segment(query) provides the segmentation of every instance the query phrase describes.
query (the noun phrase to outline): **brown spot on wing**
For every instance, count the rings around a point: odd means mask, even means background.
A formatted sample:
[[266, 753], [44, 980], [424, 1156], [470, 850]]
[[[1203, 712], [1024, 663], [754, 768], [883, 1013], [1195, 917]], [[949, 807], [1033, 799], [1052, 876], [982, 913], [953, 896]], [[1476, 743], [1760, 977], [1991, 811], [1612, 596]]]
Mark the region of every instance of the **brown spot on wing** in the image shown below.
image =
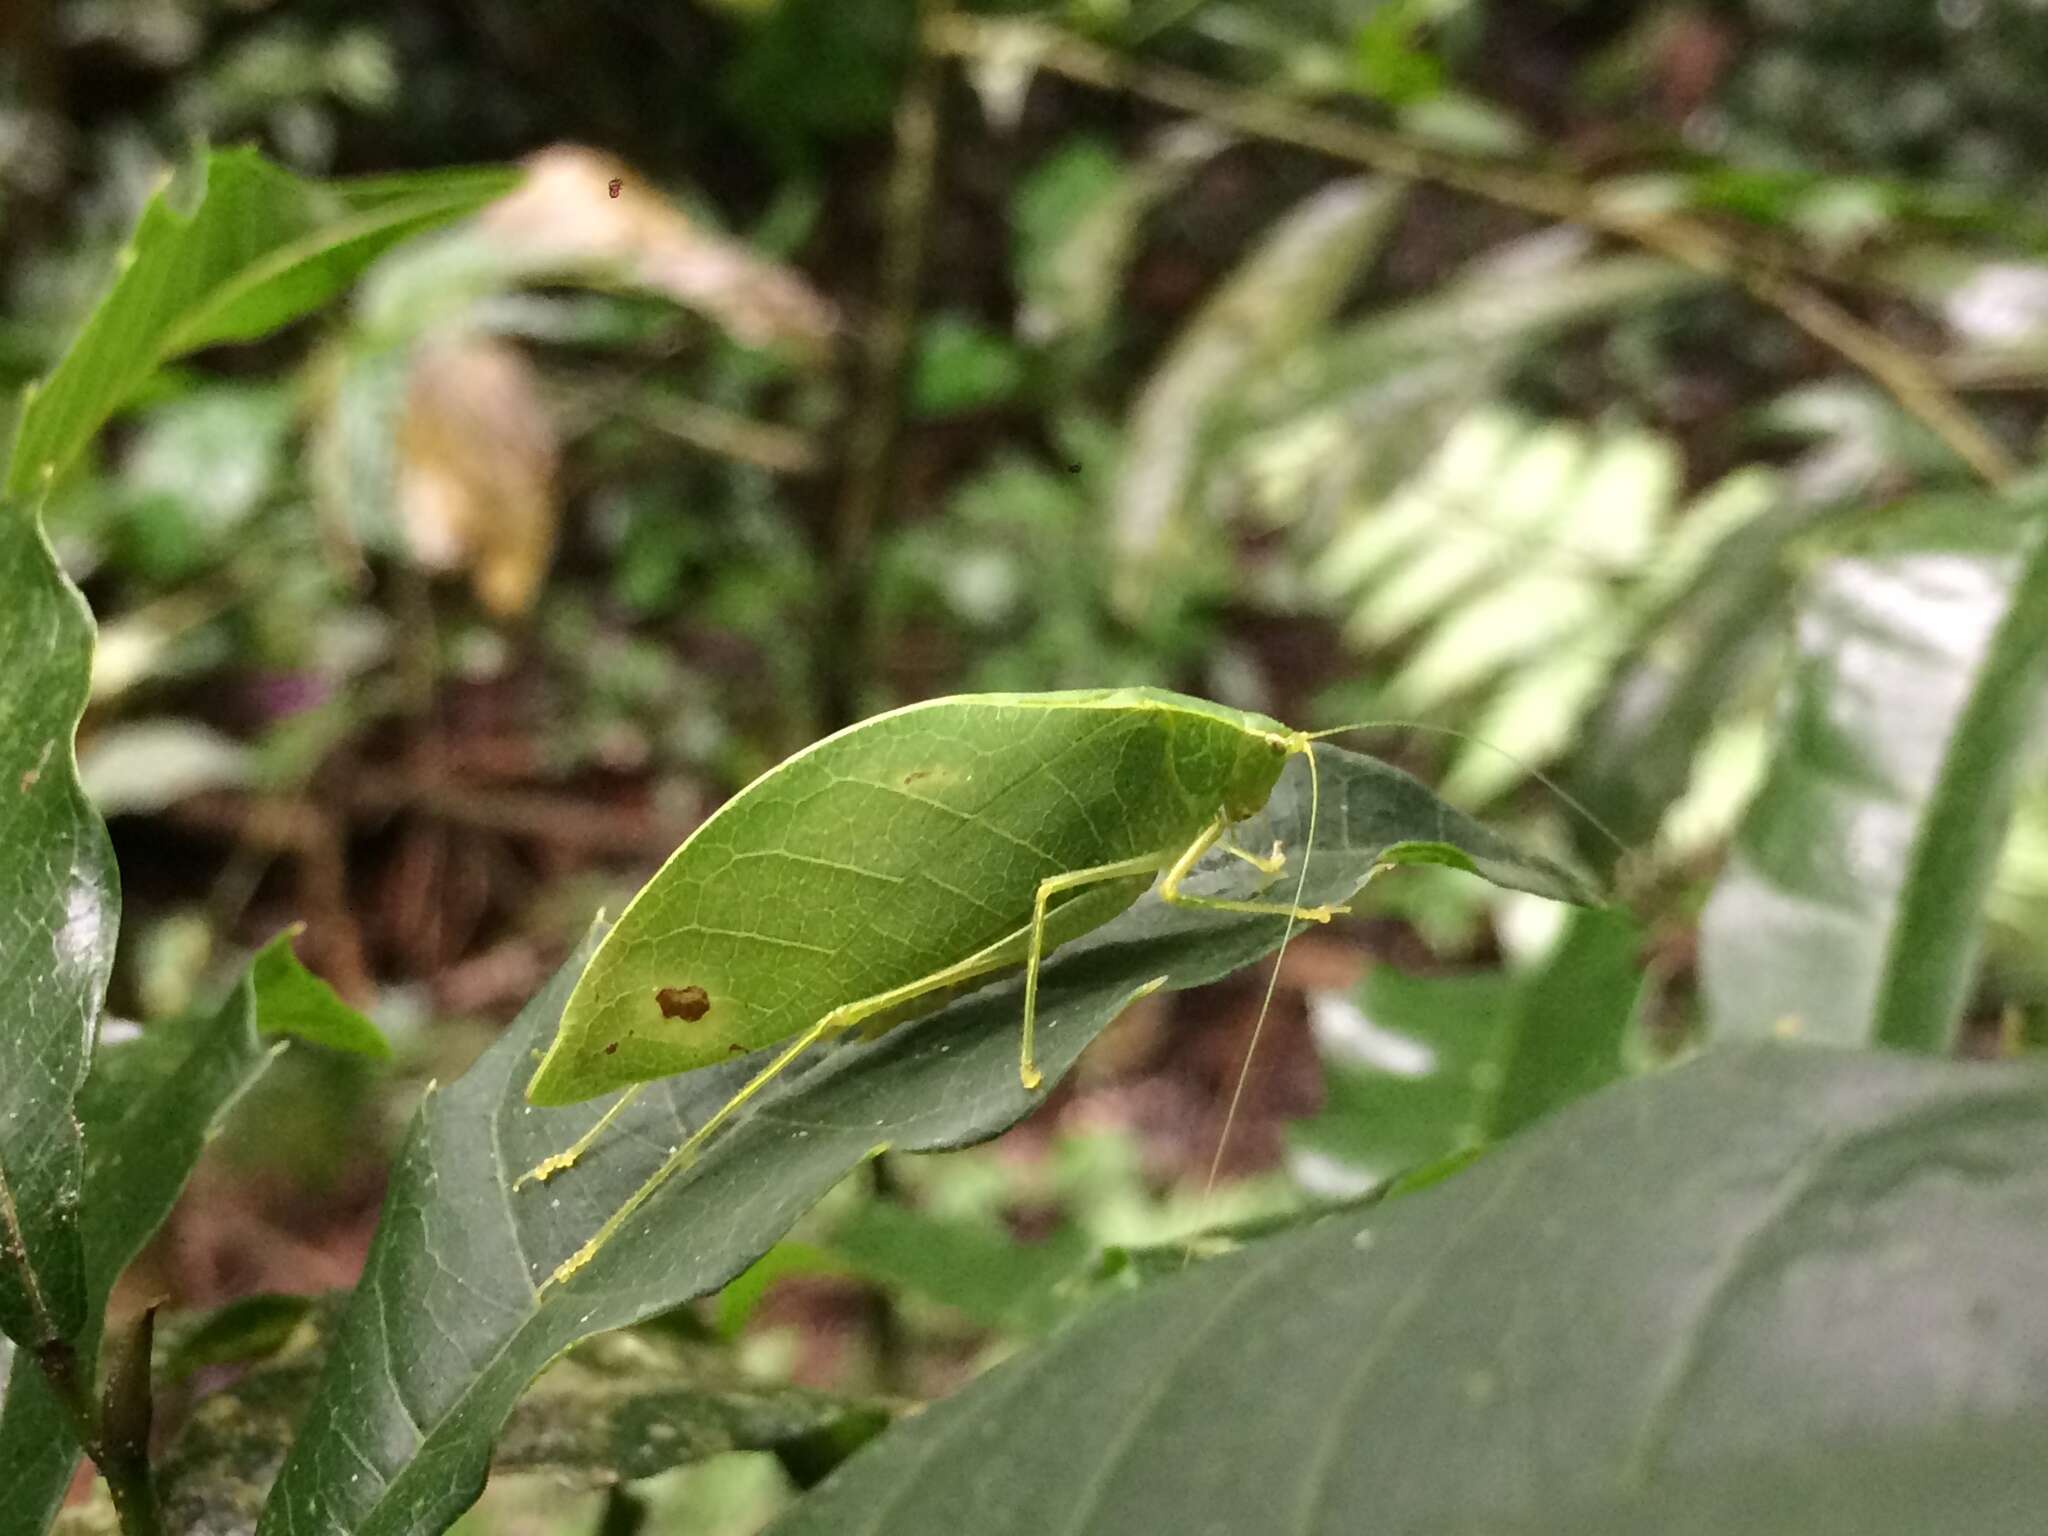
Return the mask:
[[608, 1056], [614, 1054], [618, 1051], [620, 1042], [613, 1041], [604, 1046], [603, 1053]]
[[702, 1019], [710, 1010], [710, 1000], [708, 994], [702, 986], [691, 985], [679, 988], [667, 987], [656, 990], [655, 999], [664, 1018], [692, 1022]]

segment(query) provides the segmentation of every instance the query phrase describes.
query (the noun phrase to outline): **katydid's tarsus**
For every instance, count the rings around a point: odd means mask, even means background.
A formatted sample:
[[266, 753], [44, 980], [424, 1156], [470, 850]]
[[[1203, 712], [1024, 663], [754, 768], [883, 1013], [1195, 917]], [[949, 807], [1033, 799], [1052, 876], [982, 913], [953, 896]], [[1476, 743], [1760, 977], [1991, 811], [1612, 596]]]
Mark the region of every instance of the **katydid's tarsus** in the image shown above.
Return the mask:
[[[1159, 690], [1119, 690], [942, 698], [880, 715], [829, 736], [756, 779], [696, 829], [621, 915], [572, 991], [556, 1037], [526, 1090], [535, 1105], [569, 1104], [779, 1044], [785, 1047], [683, 1143], [550, 1280], [556, 1284], [580, 1268], [653, 1192], [689, 1164], [709, 1137], [813, 1045], [850, 1032], [872, 1037], [1021, 967], [1025, 970], [1019, 1072], [1027, 1090], [1041, 1085], [1033, 1054], [1039, 975], [1046, 954], [1119, 915], [1156, 882], [1167, 903], [1266, 914], [1294, 923], [1328, 921], [1336, 909], [1301, 905], [1307, 870], [1301, 859], [1291, 900], [1225, 899], [1183, 889], [1201, 856], [1219, 846], [1277, 879], [1288, 851], [1247, 852], [1230, 841], [1231, 827], [1265, 807], [1289, 755], [1307, 756], [1312, 781], [1308, 840], [1313, 842], [1318, 784], [1308, 734], [1266, 717]], [[519, 1181], [545, 1179], [570, 1167], [631, 1099], [630, 1091], [582, 1137]]]

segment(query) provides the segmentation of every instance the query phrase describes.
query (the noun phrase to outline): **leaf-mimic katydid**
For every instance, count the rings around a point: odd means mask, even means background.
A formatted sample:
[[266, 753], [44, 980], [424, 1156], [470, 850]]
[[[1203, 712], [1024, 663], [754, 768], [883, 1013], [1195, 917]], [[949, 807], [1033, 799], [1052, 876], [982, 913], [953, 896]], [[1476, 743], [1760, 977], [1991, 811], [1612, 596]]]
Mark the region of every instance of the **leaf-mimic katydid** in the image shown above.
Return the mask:
[[[1115, 918], [1157, 881], [1165, 902], [1325, 923], [1337, 909], [1300, 906], [1306, 859], [1288, 900], [1228, 899], [1186, 892], [1182, 883], [1205, 853], [1218, 845], [1276, 878], [1287, 863], [1282, 847], [1259, 853], [1234, 847], [1230, 829], [1264, 807], [1290, 754], [1309, 756], [1313, 840], [1317, 790], [1310, 744], [1317, 737], [1261, 716], [1157, 689], [1128, 689], [939, 698], [873, 717], [817, 742], [756, 779], [697, 828], [625, 910], [580, 977], [526, 1095], [536, 1105], [566, 1105], [788, 1041], [788, 1045], [701, 1126], [553, 1277], [558, 1282], [573, 1272], [725, 1122], [811, 1046], [848, 1032], [874, 1036], [1023, 966], [1020, 1075], [1027, 1090], [1040, 1086], [1033, 1048], [1039, 969], [1047, 952]], [[544, 1180], [570, 1166], [632, 1097], [628, 1095], [572, 1146], [526, 1175]]]

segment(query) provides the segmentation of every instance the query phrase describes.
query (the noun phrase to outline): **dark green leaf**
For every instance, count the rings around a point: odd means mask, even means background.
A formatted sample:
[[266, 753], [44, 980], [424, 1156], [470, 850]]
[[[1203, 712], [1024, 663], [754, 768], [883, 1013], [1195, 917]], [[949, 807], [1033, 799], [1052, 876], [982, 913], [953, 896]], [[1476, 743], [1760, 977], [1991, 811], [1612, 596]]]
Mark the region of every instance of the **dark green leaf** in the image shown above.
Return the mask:
[[39, 1536], [56, 1517], [70, 1483], [78, 1454], [69, 1424], [32, 1360], [22, 1357], [10, 1341], [0, 1340], [0, 1447], [0, 1529], [13, 1536]]
[[[798, 1387], [745, 1380], [721, 1351], [651, 1331], [610, 1334], [578, 1348], [547, 1372], [509, 1420], [492, 1462], [493, 1473], [540, 1473], [596, 1485], [644, 1477], [731, 1451], [837, 1448], [839, 1460], [886, 1425], [893, 1409], [881, 1402], [840, 1398]], [[201, 1400], [162, 1458], [160, 1481], [172, 1530], [238, 1535], [254, 1529], [263, 1497], [287, 1451], [293, 1429], [314, 1389], [340, 1301], [268, 1297], [298, 1302], [285, 1346], [234, 1384]], [[193, 1336], [233, 1333], [208, 1320]]]
[[257, 1031], [267, 1037], [283, 1035], [381, 1060], [390, 1057], [390, 1046], [376, 1026], [341, 1000], [326, 982], [307, 971], [296, 958], [291, 944], [304, 925], [295, 925], [272, 940], [254, 958], [249, 969], [255, 998]]
[[1794, 1466], [1781, 1451], [1745, 1461], [1679, 1472], [1646, 1491], [1614, 1493], [1547, 1516], [1486, 1527], [1490, 1536], [1689, 1536], [1924, 1536], [1933, 1532], [1968, 1532], [1970, 1536], [2033, 1536], [2048, 1498], [2048, 1418], [2036, 1417], [1983, 1431], [1932, 1435], [1903, 1444], [1877, 1440], [1823, 1446]]
[[[1442, 1184], [1260, 1244], [1106, 1307], [878, 1440], [775, 1527], [778, 1536], [1158, 1532], [1494, 1533], [1610, 1498], [1662, 1513], [1672, 1496], [1770, 1458], [1791, 1487], [1840, 1477], [1831, 1452], [1846, 1442], [1924, 1453], [1966, 1452], [1986, 1434], [2048, 1421], [2048, 1077], [2040, 1071], [1761, 1047], [1717, 1053], [1666, 1074], [1621, 1085], [1564, 1110]], [[1748, 1535], [1755, 1524], [1705, 1518], [1684, 1529]]]
[[1974, 974], [1984, 898], [2010, 812], [2020, 757], [2048, 684], [2048, 514], [2038, 500], [2019, 513], [1986, 497], [1927, 503], [1866, 551], [1820, 570], [1800, 620], [1798, 665], [1788, 687], [1775, 760], [1702, 917], [1700, 968], [1709, 1029], [1722, 1039], [1791, 1034], [1805, 1040], [1943, 1051], [1953, 1042]]
[[115, 279], [76, 339], [24, 406], [6, 481], [11, 494], [32, 492], [65, 469], [93, 435], [161, 363], [182, 353], [264, 334], [323, 305], [344, 289], [370, 260], [399, 240], [474, 209], [509, 186], [513, 172], [431, 173], [411, 185], [399, 178], [332, 187], [302, 180], [247, 148], [203, 153], [150, 201], [123, 252]]
[[[803, 1210], [879, 1147], [932, 1150], [987, 1140], [1038, 1105], [1017, 1082], [1018, 984], [986, 989], [871, 1043], [845, 1045], [783, 1075], [682, 1175], [670, 1181], [568, 1283], [537, 1290], [665, 1158], [667, 1151], [764, 1063], [760, 1056], [655, 1083], [583, 1161], [551, 1183], [511, 1190], [513, 1179], [594, 1122], [603, 1102], [543, 1112], [522, 1099], [537, 1047], [549, 1039], [590, 948], [586, 945], [462, 1081], [425, 1099], [396, 1170], [363, 1280], [341, 1323], [333, 1358], [265, 1514], [265, 1532], [342, 1528], [359, 1535], [441, 1529], [475, 1498], [487, 1472], [490, 1446], [526, 1383], [558, 1352], [590, 1334], [634, 1322], [718, 1287], [767, 1249]], [[1149, 895], [1120, 918], [1059, 951], [1043, 971], [1040, 998], [1041, 1065], [1052, 1078], [1133, 998], [1160, 984], [1188, 987], [1229, 973], [1277, 945], [1282, 925], [1270, 918], [1169, 907]], [[1406, 844], [1438, 848], [1451, 838], [1488, 878], [1569, 899], [1582, 893], [1570, 875], [1519, 853], [1403, 774], [1371, 759], [1318, 746], [1323, 800], [1305, 900], [1341, 900]], [[1242, 830], [1247, 847], [1305, 840], [1307, 770], [1292, 760], [1265, 813]], [[1198, 886], [1250, 892], [1258, 876], [1226, 856], [1200, 866]]]
[[1049, 158], [1019, 185], [1012, 209], [1020, 336], [1041, 347], [1071, 341], [1092, 349], [1101, 348], [1149, 212], [1231, 141], [1204, 122], [1183, 122], [1160, 132], [1137, 160], [1126, 165], [1096, 139], [1079, 139]]
[[1397, 1174], [1498, 1141], [1566, 1102], [1596, 1090], [1621, 1075], [1623, 1041], [1633, 1020], [1640, 983], [1638, 926], [1620, 911], [1589, 909], [1574, 912], [1558, 947], [1526, 975], [1492, 972], [1460, 976], [1410, 977], [1383, 965], [1371, 970], [1354, 1001], [1320, 998], [1311, 1012], [1325, 1065], [1327, 1094], [1323, 1110], [1296, 1131], [1303, 1181], [1327, 1193], [1350, 1193], [1379, 1186]]
[[[257, 1028], [257, 1004], [252, 978], [245, 975], [214, 1016], [195, 1025], [175, 1064], [139, 1084], [123, 1073], [124, 1091], [110, 1094], [89, 1083], [79, 1105], [86, 1126], [85, 1231], [88, 1280], [96, 1306], [103, 1302], [121, 1272], [168, 1215], [193, 1166], [231, 1108], [283, 1046], [261, 1040]], [[106, 1049], [103, 1056], [117, 1056], [142, 1042]]]
[[548, 1372], [516, 1409], [492, 1461], [495, 1471], [545, 1471], [595, 1482], [648, 1477], [676, 1466], [735, 1451], [770, 1449], [810, 1439], [857, 1419], [868, 1439], [886, 1423], [889, 1415], [877, 1404], [858, 1404], [790, 1385], [745, 1382], [715, 1350], [685, 1346], [629, 1331], [592, 1340]]
[[1021, 350], [1008, 338], [959, 315], [938, 315], [926, 320], [921, 328], [909, 386], [912, 408], [918, 416], [933, 417], [1003, 405], [1013, 400], [1024, 387], [1028, 373]]
[[[159, 1026], [134, 1040], [100, 1047], [77, 1103], [85, 1134], [83, 1229], [87, 1318], [76, 1343], [81, 1377], [91, 1379], [103, 1309], [116, 1279], [165, 1219], [204, 1147], [230, 1107], [263, 1070], [276, 1051], [258, 1038], [253, 984], [246, 975], [214, 1017], [185, 1026]], [[36, 1380], [9, 1391], [0, 1410], [0, 1472], [12, 1473], [0, 1485], [19, 1501], [30, 1531], [52, 1515], [69, 1481], [76, 1451], [65, 1434], [52, 1432], [62, 1421], [50, 1396]]]
[[174, 1384], [196, 1371], [212, 1366], [245, 1364], [277, 1355], [316, 1311], [314, 1299], [303, 1296], [265, 1293], [240, 1298], [208, 1314], [194, 1326], [176, 1331], [170, 1342], [162, 1375]]
[[75, 1342], [88, 1321], [83, 1247], [79, 1226], [84, 1151], [73, 1113], [111, 964], [118, 913], [117, 879], [105, 829], [78, 785], [73, 736], [86, 696], [92, 644], [91, 622], [83, 602], [57, 567], [36, 519], [22, 506], [0, 502], [0, 752], [0, 973], [0, 1257], [0, 1330], [30, 1350], [50, 1341]]
[[1643, 977], [1638, 959], [1643, 933], [1626, 912], [1590, 909], [1572, 913], [1559, 947], [1521, 985], [1500, 1046], [1497, 1086], [1485, 1113], [1486, 1140], [1503, 1139], [1559, 1107], [1604, 1086], [1622, 1074], [1626, 1036], [1634, 1021]]
[[1079, 1231], [1066, 1226], [1039, 1243], [1020, 1243], [996, 1225], [939, 1217], [883, 1200], [862, 1203], [833, 1230], [830, 1249], [849, 1269], [894, 1291], [902, 1290], [954, 1309], [987, 1328], [1040, 1332], [1054, 1324], [1067, 1308], [1059, 1291], [1064, 1283], [1085, 1279], [1094, 1256], [1092, 1245]]
[[1380, 1186], [1400, 1172], [1484, 1142], [1483, 1113], [1498, 1078], [1501, 1041], [1518, 992], [1515, 979], [1502, 971], [1453, 976], [1415, 976], [1378, 964], [1368, 974], [1354, 998], [1318, 997], [1310, 1013], [1324, 1067], [1325, 1099], [1321, 1112], [1293, 1129], [1297, 1177], [1319, 1194], [1350, 1194]]

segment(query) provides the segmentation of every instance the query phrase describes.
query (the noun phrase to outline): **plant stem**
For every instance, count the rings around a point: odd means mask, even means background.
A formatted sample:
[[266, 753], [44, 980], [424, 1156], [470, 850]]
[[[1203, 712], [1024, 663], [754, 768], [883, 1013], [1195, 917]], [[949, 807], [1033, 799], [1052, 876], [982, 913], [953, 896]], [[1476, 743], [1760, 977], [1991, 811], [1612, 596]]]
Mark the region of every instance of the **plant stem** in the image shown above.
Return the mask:
[[115, 1445], [103, 1433], [103, 1419], [95, 1410], [81, 1374], [77, 1350], [63, 1341], [50, 1341], [35, 1351], [44, 1380], [57, 1400], [78, 1445], [93, 1462], [106, 1483], [123, 1536], [165, 1536], [145, 1446]]
[[875, 311], [864, 328], [855, 372], [857, 392], [847, 426], [843, 484], [831, 537], [828, 612], [819, 658], [823, 712], [827, 728], [838, 728], [860, 715], [860, 677], [867, 658], [867, 594], [874, 536], [891, 494], [902, 431], [905, 377], [915, 331], [918, 293], [925, 265], [938, 154], [940, 103], [944, 72], [935, 43], [951, 13], [952, 0], [922, 0], [912, 56], [894, 116], [894, 153], [885, 198], [883, 240]]
[[1034, 66], [1101, 89], [1121, 91], [1249, 135], [1285, 143], [1403, 179], [1430, 182], [1526, 212], [1595, 229], [1652, 250], [1705, 275], [1733, 283], [1876, 381], [1987, 483], [2001, 486], [2018, 472], [2009, 453], [1956, 398], [1933, 368], [1794, 274], [1774, 255], [1757, 255], [1718, 227], [1683, 215], [1635, 210], [1601, 198], [1567, 175], [1471, 159], [1258, 91], [1221, 85], [1182, 70], [1141, 63], [1039, 23], [949, 16], [931, 28], [934, 50], [959, 57], [1028, 59]]

